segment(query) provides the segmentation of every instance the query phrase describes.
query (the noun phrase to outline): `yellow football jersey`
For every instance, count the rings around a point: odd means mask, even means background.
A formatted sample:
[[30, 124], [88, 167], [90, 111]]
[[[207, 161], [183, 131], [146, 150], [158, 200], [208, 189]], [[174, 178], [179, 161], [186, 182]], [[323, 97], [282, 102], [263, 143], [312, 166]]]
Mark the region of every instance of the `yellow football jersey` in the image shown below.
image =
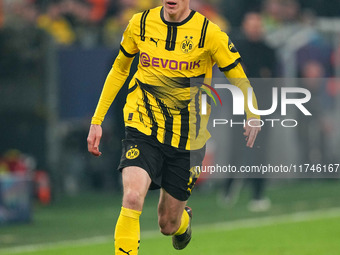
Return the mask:
[[201, 90], [197, 87], [190, 87], [190, 78], [212, 78], [212, 66], [216, 63], [221, 71], [228, 71], [237, 66], [242, 59], [227, 35], [218, 27], [198, 12], [192, 11], [186, 19], [179, 23], [168, 22], [164, 19], [162, 6], [133, 15], [123, 35], [120, 48], [124, 55], [132, 58], [139, 52], [139, 60], [138, 69], [130, 83], [124, 111], [125, 126], [134, 127], [144, 134], [154, 136], [162, 143], [183, 149], [198, 149], [204, 146], [210, 135], [207, 129], [210, 108], [207, 115], [200, 115]]

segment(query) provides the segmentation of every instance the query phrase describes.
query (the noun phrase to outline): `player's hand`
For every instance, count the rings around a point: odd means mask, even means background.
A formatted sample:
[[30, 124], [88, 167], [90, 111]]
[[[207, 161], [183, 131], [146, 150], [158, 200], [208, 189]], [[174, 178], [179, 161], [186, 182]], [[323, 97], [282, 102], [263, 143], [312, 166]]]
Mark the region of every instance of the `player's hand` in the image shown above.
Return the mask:
[[95, 156], [99, 156], [102, 154], [99, 150], [99, 146], [102, 135], [102, 127], [99, 125], [95, 125], [91, 124], [89, 132], [87, 139], [88, 147], [88, 151]]
[[[259, 120], [255, 118], [249, 118], [246, 123], [245, 128], [244, 126], [245, 132], [243, 133], [246, 138], [247, 143], [246, 146], [252, 148], [256, 139], [258, 132], [262, 131], [261, 130], [260, 124], [261, 124]], [[251, 126], [247, 123], [252, 119]]]

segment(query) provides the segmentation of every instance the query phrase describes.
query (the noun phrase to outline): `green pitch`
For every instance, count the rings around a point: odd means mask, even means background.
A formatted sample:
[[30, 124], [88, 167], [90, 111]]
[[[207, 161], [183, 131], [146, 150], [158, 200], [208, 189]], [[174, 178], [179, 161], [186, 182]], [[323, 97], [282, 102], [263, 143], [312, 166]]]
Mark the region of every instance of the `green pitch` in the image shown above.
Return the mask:
[[[141, 218], [142, 240], [139, 255], [208, 255], [212, 254], [237, 255], [340, 255], [340, 192], [338, 179], [328, 181], [304, 181], [276, 184], [269, 187], [267, 193], [272, 202], [272, 206], [270, 210], [264, 213], [251, 213], [246, 209], [250, 194], [249, 189], [244, 189], [238, 201], [232, 208], [223, 206], [217, 202], [215, 191], [206, 192], [204, 188], [196, 190], [189, 202], [194, 211], [193, 224], [193, 238], [188, 248], [182, 251], [175, 251], [171, 245], [171, 238], [162, 236], [157, 229], [157, 212], [158, 192], [150, 193], [146, 200]], [[29, 224], [24, 224], [0, 226], [0, 255], [14, 254], [25, 255], [96, 255], [113, 254], [113, 231], [115, 222], [118, 216], [121, 203], [120, 195], [103, 193], [85, 194], [72, 198], [64, 198], [47, 207], [36, 205], [34, 209], [34, 220]]]
[[[150, 254], [155, 255], [172, 255], [177, 254], [194, 255], [221, 254], [226, 255], [230, 254], [245, 255], [261, 255], [265, 254], [278, 255], [288, 255], [292, 254], [305, 255], [318, 255], [322, 254], [333, 255], [338, 255], [340, 252], [340, 244], [339, 240], [340, 232], [340, 209], [323, 214], [322, 212], [315, 213], [297, 214], [292, 217], [277, 217], [264, 219], [257, 221], [252, 220], [238, 221], [234, 223], [218, 224], [203, 226], [198, 226], [193, 228], [194, 233], [193, 238], [189, 246], [184, 251], [175, 251], [171, 245], [171, 239], [156, 233], [147, 233], [141, 244], [139, 255], [146, 255]], [[14, 254], [37, 255], [84, 255], [113, 254], [113, 245], [109, 240], [102, 243], [92, 244], [69, 244], [52, 246], [38, 251], [26, 252], [20, 252]]]

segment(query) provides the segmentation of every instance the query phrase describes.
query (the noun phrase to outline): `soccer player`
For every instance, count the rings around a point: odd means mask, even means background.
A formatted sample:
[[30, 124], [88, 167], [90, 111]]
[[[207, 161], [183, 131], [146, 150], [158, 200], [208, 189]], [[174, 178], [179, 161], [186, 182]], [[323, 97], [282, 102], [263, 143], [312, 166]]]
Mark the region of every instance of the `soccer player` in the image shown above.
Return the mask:
[[[189, 0], [163, 0], [163, 6], [139, 13], [133, 16], [124, 32], [120, 47], [120, 51], [106, 80], [90, 128], [88, 138], [88, 149], [94, 156], [100, 156], [99, 145], [102, 134], [101, 124], [109, 107], [128, 76], [131, 64], [136, 54], [140, 53], [138, 69], [130, 83], [124, 111], [124, 117], [126, 129], [126, 138], [122, 141], [123, 149], [119, 169], [122, 173], [123, 189], [123, 198], [121, 211], [115, 229], [115, 254], [137, 255], [140, 242], [140, 231], [139, 218], [142, 212], [144, 200], [148, 189], [160, 188], [160, 197], [158, 207], [158, 221], [161, 232], [165, 235], [171, 235], [174, 248], [179, 249], [185, 248], [191, 239], [191, 223], [192, 211], [186, 204], [199, 173], [196, 172], [194, 166], [201, 165], [205, 151], [205, 144], [210, 136], [207, 130], [207, 116], [200, 116], [200, 101], [202, 90], [197, 89], [193, 99], [190, 90], [190, 78], [198, 77], [212, 78], [212, 66], [216, 63], [234, 85], [238, 86], [247, 97], [247, 90], [251, 87], [240, 64], [241, 57], [227, 35], [205, 17], [189, 8]], [[245, 132], [247, 146], [252, 147], [260, 128], [246, 125]], [[247, 119], [260, 117], [251, 113], [245, 104]], [[253, 94], [254, 107], [257, 107], [255, 95]]]

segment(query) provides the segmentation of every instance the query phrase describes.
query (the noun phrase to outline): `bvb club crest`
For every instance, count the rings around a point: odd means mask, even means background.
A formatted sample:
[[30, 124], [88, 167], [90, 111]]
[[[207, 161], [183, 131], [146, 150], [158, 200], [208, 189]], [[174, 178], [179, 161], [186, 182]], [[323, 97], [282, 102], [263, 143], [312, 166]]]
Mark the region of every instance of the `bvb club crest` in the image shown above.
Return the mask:
[[139, 149], [135, 147], [137, 147], [138, 146], [133, 147], [132, 145], [129, 150], [126, 153], [126, 158], [129, 159], [134, 159], [138, 157], [140, 153]]
[[181, 48], [184, 53], [186, 53], [190, 52], [193, 48], [193, 43], [191, 39], [193, 38], [191, 35], [189, 39], [189, 36], [185, 36], [185, 38], [182, 42], [181, 44]]

